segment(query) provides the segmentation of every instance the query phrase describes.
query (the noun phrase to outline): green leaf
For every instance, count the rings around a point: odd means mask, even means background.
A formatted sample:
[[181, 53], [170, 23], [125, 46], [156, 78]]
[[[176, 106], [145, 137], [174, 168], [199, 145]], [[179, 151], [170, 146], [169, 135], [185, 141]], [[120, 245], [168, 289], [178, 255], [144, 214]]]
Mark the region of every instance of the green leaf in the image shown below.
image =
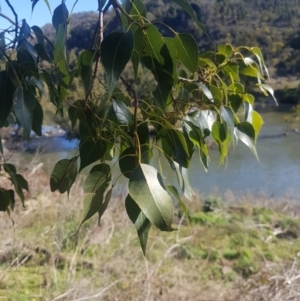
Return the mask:
[[191, 34], [186, 34], [182, 33], [184, 34], [177, 34], [173, 40], [173, 44], [177, 51], [177, 55], [180, 61], [182, 62], [184, 66], [192, 72], [196, 72], [198, 69], [198, 47], [197, 43], [194, 38]]
[[17, 118], [21, 124], [23, 126], [24, 130], [23, 134], [25, 139], [29, 139], [32, 126], [33, 118], [33, 111], [36, 105], [37, 100], [36, 99], [34, 95], [29, 91], [22, 88], [17, 88], [17, 89], [14, 94], [14, 108], [15, 114]]
[[76, 178], [78, 173], [77, 168], [77, 156], [71, 159], [64, 159], [57, 162], [53, 170], [51, 175], [50, 182], [51, 191], [53, 192], [57, 190], [61, 193], [63, 193], [67, 191], [69, 195], [69, 193], [70, 189], [75, 181]]
[[184, 120], [184, 129], [188, 134], [191, 141], [198, 147], [200, 154], [200, 160], [203, 165], [205, 169], [206, 172], [208, 168], [209, 159], [207, 146], [204, 139], [202, 131], [192, 120], [192, 118], [186, 117]]
[[163, 182], [161, 176], [155, 168], [149, 165], [141, 164], [136, 167], [132, 173], [129, 182], [129, 193], [133, 200], [134, 200], [145, 215], [151, 222], [153, 224], [161, 230], [164, 231], [171, 231], [173, 227], [171, 227], [173, 220], [173, 206], [171, 198], [163, 187]]
[[43, 60], [45, 60], [49, 62], [53, 62], [52, 61], [45, 49], [45, 48], [42, 44], [38, 43], [39, 44], [35, 44], [34, 47], [39, 57]]
[[180, 205], [182, 209], [186, 219], [187, 222], [190, 226], [190, 221], [187, 208], [185, 204], [182, 200], [180, 196], [179, 195], [178, 191], [176, 187], [170, 185], [170, 186], [165, 187], [174, 195], [174, 196]]
[[14, 207], [15, 202], [14, 191], [12, 190], [8, 190], [1, 188], [0, 189], [0, 211], [6, 212], [5, 211], [9, 212], [9, 208], [10, 206], [12, 210]]
[[17, 193], [20, 198], [23, 205], [24, 205], [24, 201], [25, 199], [24, 195], [23, 190], [24, 189], [28, 191], [28, 184], [27, 182], [22, 175], [16, 173], [16, 169], [14, 165], [6, 163], [2, 165], [4, 166], [3, 167], [5, 171], [5, 172], [9, 174], [10, 178], [9, 178], [13, 185], [14, 185], [16, 193]]
[[161, 135], [162, 148], [168, 160], [171, 158], [180, 165], [184, 167], [188, 168], [190, 163], [190, 156], [186, 141], [184, 136], [183, 133], [178, 130], [170, 129], [163, 129]]
[[112, 186], [110, 190], [107, 193], [105, 197], [104, 201], [101, 206], [98, 210], [98, 225], [100, 228], [100, 225], [101, 219], [104, 213], [107, 208], [108, 204], [110, 200], [111, 199], [113, 186]]
[[223, 162], [224, 159], [227, 155], [227, 129], [226, 124], [224, 124], [218, 121], [215, 121], [212, 127], [212, 135], [214, 139], [217, 143], [219, 148], [220, 156], [220, 162]]
[[83, 218], [79, 227], [78, 231], [83, 223], [89, 219], [99, 211], [97, 210], [100, 210], [102, 203], [103, 205], [103, 200], [105, 189], [99, 188], [96, 193], [91, 193], [85, 196], [84, 203], [84, 213]]
[[9, 77], [7, 72], [5, 71], [1, 71], [0, 74], [0, 127], [3, 127], [13, 105], [13, 96], [15, 91], [15, 87]]
[[214, 100], [213, 96], [211, 92], [203, 83], [200, 82], [198, 83], [197, 84], [201, 90], [202, 90], [204, 95], [207, 97], [210, 102], [214, 102]]
[[173, 161], [171, 166], [173, 169], [175, 168], [176, 173], [179, 185], [180, 185], [181, 190], [184, 194], [187, 199], [191, 201], [192, 201], [195, 194], [193, 187], [191, 185], [189, 177], [188, 169], [179, 165], [177, 162]]
[[195, 22], [200, 30], [204, 32], [206, 32], [205, 28], [198, 20], [194, 10], [192, 9], [191, 5], [184, 0], [172, 0], [172, 1], [180, 6]]
[[258, 84], [258, 85], [263, 92], [267, 91], [267, 92], [271, 93], [270, 94], [273, 98], [277, 106], [278, 106], [278, 103], [276, 99], [274, 94], [274, 90], [269, 85], [265, 84]]
[[78, 67], [79, 73], [84, 85], [86, 95], [89, 92], [92, 84], [92, 66], [95, 60], [95, 51], [91, 50], [84, 50], [80, 55], [78, 61]]
[[240, 122], [242, 123], [238, 124], [235, 130], [235, 133], [238, 138], [239, 139], [246, 145], [248, 146], [257, 159], [258, 161], [258, 157], [255, 145], [255, 130], [253, 126], [248, 122]]
[[266, 74], [268, 78], [269, 76], [269, 74], [268, 69], [265, 64], [263, 56], [261, 51], [260, 48], [256, 47], [251, 47], [251, 51], [254, 53], [257, 58], [258, 59], [261, 70], [261, 72], [263, 75], [265, 71]]
[[36, 101], [36, 104], [33, 110], [32, 131], [33, 130], [38, 136], [42, 136], [42, 132], [43, 114], [43, 110], [39, 102], [40, 101]]
[[132, 122], [133, 116], [129, 109], [127, 107], [122, 101], [118, 100], [113, 100], [113, 109], [115, 113], [116, 117], [116, 118], [121, 125], [125, 125], [129, 127]]
[[50, 75], [47, 70], [43, 69], [42, 70], [42, 74], [41, 72], [40, 76], [44, 81], [47, 84], [50, 97], [51, 102], [57, 107], [58, 103], [58, 99], [57, 90], [55, 86], [51, 76]]
[[231, 57], [233, 53], [233, 49], [231, 45], [229, 44], [220, 44], [222, 45], [218, 45], [218, 52], [222, 54], [225, 54], [226, 57], [229, 58]]
[[164, 65], [165, 61], [164, 58], [161, 53], [162, 48], [165, 44], [162, 36], [154, 25], [150, 24], [145, 30], [141, 32], [141, 36], [138, 38], [142, 38], [141, 41], [143, 43], [139, 44], [143, 47], [140, 49], [138, 49], [140, 53], [139, 53], [141, 57], [146, 56], [146, 57], [150, 57], [154, 60], [161, 65]]
[[255, 131], [255, 142], [257, 138], [261, 129], [263, 124], [263, 120], [260, 114], [257, 112], [253, 110], [252, 114], [252, 118], [251, 123]]
[[239, 75], [239, 67], [236, 63], [232, 62], [229, 62], [225, 67], [224, 65], [223, 71], [230, 77], [232, 81], [238, 81], [240, 80]]
[[104, 183], [108, 183], [111, 179], [111, 170], [109, 165], [105, 163], [101, 164], [99, 164], [93, 167], [90, 172], [83, 185], [83, 189], [85, 193], [95, 193], [99, 188], [104, 187]]
[[44, 43], [44, 38], [43, 31], [37, 26], [32, 26], [31, 28], [34, 32], [36, 37], [37, 43], [38, 43], [43, 46], [45, 46]]
[[128, 148], [127, 148], [120, 154], [119, 159], [119, 164], [120, 170], [125, 177], [130, 178], [132, 171], [136, 168], [138, 164], [136, 156], [134, 147], [130, 147]]
[[57, 32], [58, 31], [60, 26], [61, 25], [65, 26], [68, 22], [69, 14], [68, 10], [64, 2], [62, 2], [59, 6], [58, 5], [54, 11], [52, 18], [52, 23]]
[[67, 25], [63, 24], [60, 24], [58, 27], [55, 41], [54, 46], [54, 63], [57, 64], [58, 64], [59, 61], [63, 59], [66, 60], [67, 55], [66, 54], [67, 33]]
[[239, 109], [241, 105], [243, 102], [243, 98], [238, 94], [229, 94], [228, 96], [228, 100], [233, 111], [234, 112], [236, 113]]
[[132, 31], [125, 32], [127, 33], [116, 32], [108, 34], [104, 39], [101, 45], [101, 60], [105, 69], [106, 73], [106, 77], [108, 88], [108, 93], [110, 98], [115, 86], [121, 75], [126, 65], [130, 59], [133, 51], [134, 44]]
[[103, 185], [107, 180], [107, 175], [99, 171], [95, 171], [95, 172], [89, 174], [85, 181], [83, 185], [83, 189], [85, 193], [95, 193], [99, 188], [103, 186]]
[[89, 137], [88, 138], [81, 141], [79, 148], [81, 164], [80, 162], [80, 171], [87, 166], [96, 161], [101, 159], [105, 154], [107, 150], [107, 145], [105, 141], [101, 140], [94, 140], [93, 138]]
[[244, 63], [240, 63], [239, 69], [239, 73], [243, 75], [250, 76], [248, 77], [253, 77], [259, 79], [263, 79], [258, 69], [252, 65], [247, 65], [243, 62]]
[[5, 52], [6, 47], [5, 36], [5, 31], [4, 31], [0, 33], [0, 50], [1, 48], [0, 53], [0, 60], [3, 59]]
[[127, 213], [130, 219], [134, 225], [136, 229], [139, 239], [142, 250], [145, 256], [146, 252], [147, 241], [148, 239], [148, 234], [151, 227], [151, 222], [141, 210], [137, 204], [132, 198], [129, 194], [128, 194], [125, 200], [125, 205]]
[[220, 110], [220, 114], [222, 118], [226, 123], [230, 131], [231, 138], [233, 139], [235, 145], [234, 125], [234, 122], [235, 116], [231, 108], [227, 106], [221, 106]]

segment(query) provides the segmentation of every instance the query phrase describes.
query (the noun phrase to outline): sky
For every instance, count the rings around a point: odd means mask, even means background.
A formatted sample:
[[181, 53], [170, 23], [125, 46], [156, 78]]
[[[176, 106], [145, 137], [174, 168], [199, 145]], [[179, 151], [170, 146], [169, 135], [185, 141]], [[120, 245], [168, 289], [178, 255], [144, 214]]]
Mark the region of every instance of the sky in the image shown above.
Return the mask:
[[[31, 0], [10, 0], [11, 5], [13, 6], [18, 16], [19, 20], [25, 19], [29, 26], [37, 25], [37, 26], [41, 27], [47, 23], [51, 23], [52, 17], [44, 0], [39, 0], [35, 6], [32, 16], [31, 17], [31, 12], [32, 4]], [[98, 8], [98, 0], [78, 0], [73, 12], [94, 11], [96, 12]], [[0, 0], [1, 9], [1, 13], [6, 15], [14, 20], [14, 16], [7, 4], [4, 0]], [[0, 31], [9, 27], [12, 24], [0, 16]], [[61, 0], [48, 0], [52, 11], [53, 12], [56, 7], [61, 4]], [[65, 4], [70, 12], [76, 0], [66, 0]]]

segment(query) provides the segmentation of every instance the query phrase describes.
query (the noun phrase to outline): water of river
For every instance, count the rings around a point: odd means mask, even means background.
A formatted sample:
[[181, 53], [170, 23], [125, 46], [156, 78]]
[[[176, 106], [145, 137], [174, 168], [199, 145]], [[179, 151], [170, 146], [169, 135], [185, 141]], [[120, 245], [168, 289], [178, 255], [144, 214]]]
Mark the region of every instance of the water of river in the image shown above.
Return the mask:
[[[249, 193], [253, 194], [262, 193], [275, 198], [284, 196], [288, 196], [298, 198], [300, 194], [300, 135], [295, 132], [289, 131], [285, 136], [284, 134], [288, 125], [284, 122], [284, 113], [271, 112], [262, 114], [265, 123], [258, 139], [257, 144], [257, 150], [259, 158], [259, 163], [249, 149], [240, 142], [234, 150], [232, 148], [229, 154], [227, 167], [224, 165], [218, 166], [218, 149], [210, 149], [211, 162], [209, 170], [206, 174], [196, 153], [193, 159], [190, 170], [190, 179], [193, 187], [203, 195], [208, 195], [216, 190], [221, 194], [231, 189], [236, 194], [245, 193]], [[24, 167], [35, 158], [42, 161], [46, 170], [51, 171], [54, 165], [58, 160], [69, 157], [74, 150], [72, 150], [76, 145], [76, 141], [70, 142], [58, 137], [47, 142], [50, 152], [46, 153], [41, 153], [37, 156], [31, 153], [15, 154], [10, 160]], [[164, 168], [165, 176], [176, 179], [165, 163]]]

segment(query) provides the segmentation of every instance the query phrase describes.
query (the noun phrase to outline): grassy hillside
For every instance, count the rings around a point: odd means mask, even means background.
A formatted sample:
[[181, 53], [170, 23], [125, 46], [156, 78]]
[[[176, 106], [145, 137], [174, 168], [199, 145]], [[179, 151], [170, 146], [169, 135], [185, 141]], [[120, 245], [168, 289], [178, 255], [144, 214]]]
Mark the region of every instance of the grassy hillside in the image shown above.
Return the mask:
[[212, 300], [216, 301], [237, 300], [251, 301], [270, 300], [274, 301], [291, 300], [298, 300], [300, 284], [298, 263], [300, 243], [299, 221], [300, 211], [299, 205], [293, 204], [291, 199], [273, 202], [263, 197], [245, 196], [241, 199], [236, 199], [233, 195], [227, 194], [226, 202], [218, 198], [211, 198], [203, 200], [198, 196], [193, 202], [188, 202], [191, 226], [179, 210], [175, 214], [174, 225], [178, 230], [171, 233], [159, 233], [155, 228], [150, 231], [147, 258], [143, 257], [134, 228], [125, 213], [122, 192], [116, 192], [103, 219], [99, 229], [96, 218], [84, 224], [77, 241], [75, 234], [81, 219], [83, 201], [80, 180], [72, 190], [70, 198], [50, 193], [48, 183], [48, 177], [36, 162], [28, 167], [27, 177], [30, 181], [32, 193], [27, 196], [27, 210], [18, 207], [12, 216], [15, 224], [4, 214], [0, 218], [1, 233], [0, 262], [0, 301], [82, 300], [149, 300], [182, 300]]

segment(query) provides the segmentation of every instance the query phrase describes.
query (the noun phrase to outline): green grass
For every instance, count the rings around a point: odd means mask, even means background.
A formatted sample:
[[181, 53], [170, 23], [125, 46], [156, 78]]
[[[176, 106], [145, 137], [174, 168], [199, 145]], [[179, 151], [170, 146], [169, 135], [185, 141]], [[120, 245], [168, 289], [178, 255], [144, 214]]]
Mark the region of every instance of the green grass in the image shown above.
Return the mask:
[[[226, 296], [230, 300], [240, 300], [233, 293], [238, 291], [240, 297], [250, 295], [256, 286], [247, 285], [255, 280], [258, 288], [263, 283], [272, 288], [271, 277], [277, 275], [284, 277], [282, 267], [287, 271], [295, 260], [300, 249], [300, 240], [298, 236], [300, 223], [296, 213], [291, 214], [281, 212], [280, 207], [255, 205], [245, 202], [241, 204], [227, 204], [218, 199], [209, 199], [203, 202], [195, 200], [189, 211], [191, 226], [185, 222], [176, 226], [179, 230], [169, 233], [164, 233], [152, 228], [149, 236], [146, 259], [142, 254], [135, 231], [124, 211], [124, 201], [122, 197], [114, 198], [103, 218], [100, 229], [97, 225], [97, 217], [82, 225], [77, 241], [74, 237], [82, 216], [82, 192], [78, 184], [72, 192], [69, 201], [56, 194], [42, 191], [32, 200], [28, 195], [27, 210], [18, 209], [11, 215], [15, 222], [14, 231], [8, 217], [2, 214], [0, 222], [2, 247], [0, 249], [0, 301], [5, 300], [51, 300], [66, 293], [60, 300], [75, 300], [84, 296], [94, 296], [100, 293], [103, 300], [176, 300], [199, 300], [200, 295], [203, 299], [223, 300], [218, 298]], [[276, 238], [274, 229], [293, 232], [295, 237]], [[176, 216], [182, 216], [181, 212], [177, 212]]]

